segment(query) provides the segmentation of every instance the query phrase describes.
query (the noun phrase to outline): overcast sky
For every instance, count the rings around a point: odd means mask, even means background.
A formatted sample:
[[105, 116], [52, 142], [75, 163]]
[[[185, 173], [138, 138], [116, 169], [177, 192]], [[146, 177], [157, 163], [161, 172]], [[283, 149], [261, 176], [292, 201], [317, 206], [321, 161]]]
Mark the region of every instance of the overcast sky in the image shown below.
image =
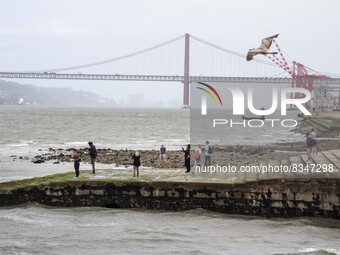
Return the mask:
[[[187, 33], [191, 34], [231, 50], [245, 54], [249, 48], [258, 47], [262, 37], [280, 33], [278, 41], [289, 60], [296, 60], [315, 70], [333, 73], [340, 73], [340, 52], [336, 49], [340, 43], [340, 20], [339, 16], [340, 2], [336, 0], [261, 0], [234, 1], [220, 0], [170, 0], [152, 1], [112, 0], [108, 1], [64, 0], [12, 0], [1, 2], [0, 15], [0, 71], [37, 70], [70, 66], [94, 62], [112, 58], [138, 51]], [[177, 83], [98, 81], [87, 81], [15, 80], [21, 83], [29, 83], [41, 86], [63, 86], [92, 91], [115, 100], [127, 99], [128, 94], [144, 93], [147, 100], [160, 100], [164, 101], [182, 99], [182, 84]]]

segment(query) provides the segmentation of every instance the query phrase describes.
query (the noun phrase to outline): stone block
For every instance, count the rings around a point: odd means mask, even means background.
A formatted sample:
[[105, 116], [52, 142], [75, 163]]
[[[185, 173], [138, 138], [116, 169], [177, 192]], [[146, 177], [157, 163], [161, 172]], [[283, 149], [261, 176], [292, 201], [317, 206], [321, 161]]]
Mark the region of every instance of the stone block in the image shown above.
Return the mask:
[[272, 203], [271, 206], [271, 207], [278, 208], [282, 208], [283, 206], [282, 202], [278, 201], [276, 201]]
[[339, 205], [340, 203], [340, 197], [335, 195], [336, 194], [327, 195], [329, 194], [324, 194], [322, 198], [322, 199], [324, 202], [333, 203]]
[[92, 194], [100, 196], [104, 195], [104, 190], [102, 189], [98, 190], [92, 190], [90, 191], [91, 193]]
[[157, 189], [153, 191], [153, 195], [157, 197], [165, 196], [165, 193], [167, 193], [163, 190], [161, 190]]
[[218, 200], [214, 200], [216, 205], [221, 206], [225, 205], [224, 200], [222, 199], [216, 199]]
[[78, 196], [85, 195], [89, 195], [90, 193], [91, 192], [87, 189], [83, 190], [79, 189], [76, 189], [76, 193], [74, 193]]
[[280, 193], [274, 193], [271, 195], [271, 199], [274, 200], [282, 200], [282, 194]]
[[47, 194], [45, 195], [54, 196], [62, 196], [62, 192], [60, 191], [56, 191], [49, 189], [47, 189], [45, 193]]
[[179, 197], [180, 196], [179, 192], [178, 192], [174, 190], [168, 190], [167, 192], [167, 196], [170, 197]]
[[150, 196], [150, 192], [149, 191], [144, 189], [140, 189], [140, 192], [142, 196], [146, 197]]
[[307, 209], [307, 208], [306, 204], [301, 202], [302, 203], [298, 203], [295, 208], [303, 209]]
[[131, 196], [136, 195], [136, 192], [134, 191], [122, 191], [122, 194], [125, 195], [130, 195]]
[[332, 211], [333, 211], [333, 204], [331, 203], [324, 203], [320, 204], [319, 208], [323, 210]]
[[12, 190], [6, 189], [4, 190], [0, 190], [0, 196], [1, 194], [8, 195], [12, 194]]
[[53, 203], [59, 202], [60, 203], [64, 203], [64, 201], [62, 199], [54, 198], [53, 199], [52, 198], [50, 202]]
[[[200, 198], [211, 198], [211, 196], [209, 194], [201, 192], [197, 192], [197, 193], [193, 195], [193, 197]], [[216, 196], [215, 194], [215, 196], [214, 199]]]
[[309, 193], [299, 194], [298, 192], [296, 195], [296, 200], [303, 201], [301, 200], [306, 201], [313, 201], [313, 195]]

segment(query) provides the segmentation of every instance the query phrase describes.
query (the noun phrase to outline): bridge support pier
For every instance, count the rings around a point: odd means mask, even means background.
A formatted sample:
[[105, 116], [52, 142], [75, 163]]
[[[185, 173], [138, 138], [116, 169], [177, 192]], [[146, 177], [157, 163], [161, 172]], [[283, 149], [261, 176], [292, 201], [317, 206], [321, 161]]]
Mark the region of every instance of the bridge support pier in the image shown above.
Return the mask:
[[190, 36], [189, 34], [185, 34], [185, 51], [184, 58], [185, 56], [184, 63], [184, 82], [183, 101], [183, 107], [186, 108], [190, 106], [189, 101], [189, 50], [190, 40]]

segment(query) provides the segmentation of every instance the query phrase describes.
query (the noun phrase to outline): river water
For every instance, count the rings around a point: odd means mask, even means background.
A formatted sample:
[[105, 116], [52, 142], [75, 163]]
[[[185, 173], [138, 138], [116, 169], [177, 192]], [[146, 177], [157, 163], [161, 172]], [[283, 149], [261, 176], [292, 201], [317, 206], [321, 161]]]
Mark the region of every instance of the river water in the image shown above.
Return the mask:
[[[39, 154], [47, 153], [49, 148], [83, 148], [88, 147], [87, 142], [92, 141], [98, 149], [102, 148], [123, 149], [159, 149], [163, 143], [168, 149], [179, 149], [189, 142], [189, 111], [177, 109], [142, 109], [120, 108], [52, 108], [0, 106], [0, 182], [68, 171], [73, 169], [71, 162], [54, 165], [50, 161], [43, 164], [32, 164], [30, 160], [18, 159], [29, 155], [30, 159]], [[82, 170], [90, 170], [90, 165], [82, 164]], [[97, 168], [108, 168], [108, 165], [102, 166], [98, 163]]]
[[159, 212], [151, 211], [93, 208], [82, 208], [66, 209], [48, 208], [35, 205], [25, 207], [0, 209], [0, 248], [1, 254], [122, 254], [257, 254], [340, 254], [340, 235], [339, 222], [330, 220], [310, 219], [269, 219], [224, 215], [198, 210], [183, 212]]
[[[338, 221], [308, 218], [292, 219], [269, 219], [218, 214], [201, 210], [182, 212], [173, 212], [95, 208], [52, 208], [33, 204], [23, 206], [0, 209], [0, 254], [215, 254], [340, 254], [340, 225]], [[0, 182], [73, 170], [71, 164], [54, 165], [47, 163], [39, 165], [33, 164], [28, 160], [19, 160], [19, 156], [33, 156], [51, 148], [86, 147], [88, 141], [92, 140], [98, 148], [109, 148], [158, 149], [161, 144], [165, 144], [168, 149], [176, 149], [189, 142], [189, 111], [172, 109], [108, 109], [13, 107], [0, 107]]]

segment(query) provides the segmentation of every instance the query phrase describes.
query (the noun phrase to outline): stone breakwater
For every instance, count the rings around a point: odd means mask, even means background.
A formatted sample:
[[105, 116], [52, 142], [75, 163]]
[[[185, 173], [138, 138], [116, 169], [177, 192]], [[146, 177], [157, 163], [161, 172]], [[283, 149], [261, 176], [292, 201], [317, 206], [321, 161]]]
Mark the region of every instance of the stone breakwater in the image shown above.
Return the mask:
[[265, 180], [242, 183], [195, 183], [165, 182], [152, 182], [82, 181], [53, 182], [49, 184], [22, 188], [0, 190], [0, 206], [13, 206], [32, 202], [52, 206], [64, 207], [87, 206], [96, 206], [114, 208], [136, 208], [166, 210], [189, 210], [199, 208], [222, 213], [272, 217], [299, 217], [304, 216], [340, 219], [340, 179], [283, 180], [276, 179], [274, 180]]

